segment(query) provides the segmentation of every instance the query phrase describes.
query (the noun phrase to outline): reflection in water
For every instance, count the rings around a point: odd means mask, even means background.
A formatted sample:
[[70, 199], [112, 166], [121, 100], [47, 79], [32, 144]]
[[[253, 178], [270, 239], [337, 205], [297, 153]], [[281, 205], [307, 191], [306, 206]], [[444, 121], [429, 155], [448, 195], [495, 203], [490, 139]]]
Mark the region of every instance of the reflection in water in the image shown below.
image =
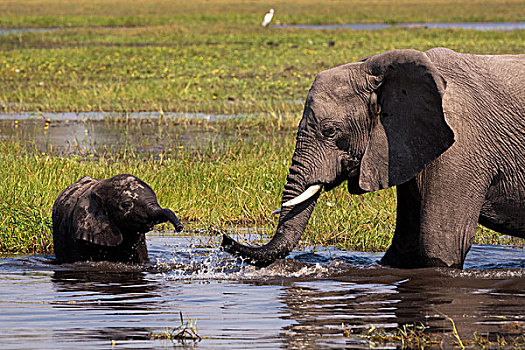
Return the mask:
[[6, 29], [0, 29], [0, 35], [15, 35], [27, 33], [38, 32], [45, 32], [54, 31], [58, 29], [59, 28], [10, 28]]
[[[516, 30], [525, 29], [525, 22], [470, 22], [448, 23], [428, 23], [422, 22], [420, 23], [408, 23], [386, 24], [376, 23], [378, 24], [341, 24], [333, 25], [329, 24], [313, 25], [305, 24], [279, 25], [275, 25], [276, 28], [318, 29], [342, 29], [365, 30], [373, 30], [384, 29], [392, 27], [411, 28], [425, 28], [454, 29], [490, 30]], [[45, 32], [58, 30], [59, 28], [11, 28], [7, 29], [0, 29], [0, 35], [9, 35], [36, 32]], [[118, 30], [127, 29], [127, 27], [102, 27], [106, 29]], [[71, 30], [75, 30], [75, 28], [60, 28], [63, 31]]]
[[[430, 269], [417, 272], [396, 271], [382, 269], [364, 272], [350, 269], [347, 276], [327, 280], [302, 282], [297, 282], [287, 289], [282, 298], [290, 311], [290, 318], [297, 322], [286, 328], [287, 347], [296, 349], [323, 348], [342, 340], [340, 336], [342, 324], [350, 328], [355, 335], [345, 339], [347, 346], [369, 348], [360, 335], [362, 331], [372, 325], [387, 329], [393, 329], [406, 324], [422, 323], [431, 328], [426, 333], [438, 336], [454, 331], [448, 317], [454, 320], [461, 338], [470, 339], [474, 333], [491, 333], [494, 338], [498, 335], [509, 336], [521, 335], [525, 328], [525, 296], [522, 292], [525, 287], [524, 273], [520, 273], [520, 277], [505, 278], [501, 280], [453, 277], [447, 272]], [[382, 275], [393, 273], [389, 278], [399, 280], [388, 284], [375, 283]]]
[[[332, 248], [298, 252], [263, 269], [243, 266], [217, 248], [218, 241], [202, 239], [207, 245], [195, 244], [200, 238], [148, 234], [148, 246], [154, 265], [138, 266], [110, 263], [84, 263], [53, 265], [51, 257], [33, 256], [0, 259], [0, 342], [4, 348], [27, 348], [39, 343], [39, 348], [61, 349], [80, 348], [110, 348], [113, 340], [118, 348], [150, 348], [171, 346], [170, 341], [152, 340], [150, 335], [180, 325], [179, 312], [197, 321], [198, 334], [207, 338], [198, 343], [201, 347], [225, 349], [268, 348], [308, 349], [315, 348], [368, 348], [369, 344], [358, 333], [372, 325], [392, 330], [399, 326], [421, 322], [430, 327], [427, 331], [437, 335], [452, 331], [452, 325], [446, 316], [453, 319], [461, 336], [467, 340], [475, 332], [496, 335], [519, 334], [525, 325], [525, 250], [495, 246], [487, 247], [475, 246], [467, 258], [466, 265], [478, 269], [464, 271], [443, 269], [400, 270], [381, 267], [376, 264], [380, 254], [345, 252]], [[352, 334], [344, 338], [342, 323]], [[488, 270], [482, 266], [506, 266]]]
[[[72, 264], [70, 269], [59, 269], [54, 272], [51, 281], [54, 287], [56, 299], [52, 305], [62, 316], [62, 322], [68, 323], [67, 327], [54, 329], [53, 342], [60, 343], [65, 339], [72, 344], [76, 342], [99, 341], [107, 344], [108, 339], [115, 341], [127, 341], [150, 340], [152, 332], [144, 321], [157, 313], [158, 302], [163, 296], [156, 281], [147, 280], [145, 272], [120, 264], [98, 263], [96, 264]], [[92, 325], [86, 328], [86, 324]]]
[[387, 328], [391, 328], [397, 325], [393, 305], [396, 301], [396, 290], [394, 286], [371, 283], [359, 284], [348, 282], [342, 282], [330, 280], [298, 282], [286, 289], [283, 298], [290, 312], [288, 318], [296, 321], [286, 329], [287, 348], [300, 349], [324, 348], [336, 343], [345, 344], [348, 340], [341, 337], [342, 325], [351, 325], [355, 328], [362, 329], [371, 324]]
[[139, 112], [44, 112], [40, 112], [36, 113], [32, 112], [0, 113], [0, 120], [7, 121], [28, 121], [47, 120], [51, 122], [61, 122], [102, 121], [106, 120], [115, 121], [145, 120], [146, 121], [164, 119], [186, 119], [188, 118], [212, 121], [225, 118], [231, 118], [231, 116], [217, 114], [195, 113], [178, 113], [172, 112], [168, 113], [141, 111]]
[[[150, 298], [156, 298], [158, 286], [155, 282], [144, 279], [146, 273], [141, 271], [132, 272], [106, 271], [102, 270], [95, 264], [90, 271], [85, 271], [74, 268], [71, 270], [56, 270], [51, 280], [58, 295], [65, 296], [68, 302], [81, 290], [83, 298], [74, 304], [80, 303], [85, 304], [91, 304], [104, 308], [106, 307], [118, 309], [123, 305], [110, 303], [106, 304], [104, 300], [106, 296], [111, 296], [112, 300], [115, 296], [121, 295], [125, 298], [127, 306], [132, 306], [138, 310], [145, 310], [151, 302]], [[58, 300], [56, 304], [61, 303]]]

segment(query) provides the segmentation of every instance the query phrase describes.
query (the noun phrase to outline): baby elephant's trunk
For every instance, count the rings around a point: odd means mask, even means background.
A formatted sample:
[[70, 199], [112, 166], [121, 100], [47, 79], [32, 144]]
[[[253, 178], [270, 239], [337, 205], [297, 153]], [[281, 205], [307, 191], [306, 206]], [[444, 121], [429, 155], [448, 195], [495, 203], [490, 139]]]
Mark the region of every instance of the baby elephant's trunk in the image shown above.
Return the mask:
[[179, 232], [183, 230], [183, 226], [179, 219], [178, 218], [170, 209], [164, 208], [163, 211], [169, 222], [170, 222], [174, 225], [176, 232]]
[[158, 207], [159, 208], [154, 209], [153, 217], [155, 218], [155, 224], [167, 222], [168, 221], [173, 224], [174, 227], [177, 232], [179, 232], [183, 230], [183, 226], [178, 217], [170, 210], [171, 209]]

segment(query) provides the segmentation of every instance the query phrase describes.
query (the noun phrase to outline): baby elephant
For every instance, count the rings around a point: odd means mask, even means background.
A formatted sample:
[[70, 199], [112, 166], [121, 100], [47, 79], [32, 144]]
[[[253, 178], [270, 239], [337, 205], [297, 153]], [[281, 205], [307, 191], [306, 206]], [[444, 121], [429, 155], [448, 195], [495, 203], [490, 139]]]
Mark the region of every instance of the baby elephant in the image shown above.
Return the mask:
[[151, 230], [156, 224], [170, 221], [177, 231], [181, 231], [183, 227], [180, 221], [171, 210], [161, 208], [157, 201], [156, 195], [152, 188], [134, 175], [121, 174], [105, 180], [99, 180], [88, 177], [84, 177], [64, 190], [55, 201], [52, 212], [54, 246], [56, 261], [60, 263], [90, 260], [95, 261], [109, 261], [129, 263], [144, 263], [149, 262], [148, 253], [145, 240], [145, 233]]

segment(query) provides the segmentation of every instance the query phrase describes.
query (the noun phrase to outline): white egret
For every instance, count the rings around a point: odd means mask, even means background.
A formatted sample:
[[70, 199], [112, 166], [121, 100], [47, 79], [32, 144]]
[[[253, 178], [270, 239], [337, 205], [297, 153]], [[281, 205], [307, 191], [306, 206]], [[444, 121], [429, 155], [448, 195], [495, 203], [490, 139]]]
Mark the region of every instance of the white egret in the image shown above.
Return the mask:
[[271, 21], [273, 17], [274, 11], [273, 7], [272, 9], [269, 10], [269, 11], [264, 17], [263, 21], [261, 25], [264, 27], [266, 27]]

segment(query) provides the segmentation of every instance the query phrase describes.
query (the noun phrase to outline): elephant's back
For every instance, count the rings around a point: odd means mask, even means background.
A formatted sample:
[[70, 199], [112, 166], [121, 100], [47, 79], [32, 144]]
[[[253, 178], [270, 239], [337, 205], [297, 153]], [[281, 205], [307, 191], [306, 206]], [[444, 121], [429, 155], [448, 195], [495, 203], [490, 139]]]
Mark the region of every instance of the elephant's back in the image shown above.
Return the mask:
[[80, 195], [93, 186], [98, 180], [88, 177], [84, 177], [69, 186], [60, 193], [54, 203], [52, 212], [53, 216], [62, 214], [64, 209], [70, 209], [74, 207]]
[[452, 50], [444, 48], [435, 48], [425, 52], [447, 82], [461, 84], [466, 91], [470, 87], [474, 88], [473, 93], [478, 95], [486, 92], [488, 98], [500, 95], [505, 95], [505, 101], [500, 101], [503, 103], [507, 101], [516, 103], [518, 107], [522, 107], [525, 90], [523, 87], [525, 84], [525, 54], [513, 55], [478, 55], [474, 54], [458, 53]]

